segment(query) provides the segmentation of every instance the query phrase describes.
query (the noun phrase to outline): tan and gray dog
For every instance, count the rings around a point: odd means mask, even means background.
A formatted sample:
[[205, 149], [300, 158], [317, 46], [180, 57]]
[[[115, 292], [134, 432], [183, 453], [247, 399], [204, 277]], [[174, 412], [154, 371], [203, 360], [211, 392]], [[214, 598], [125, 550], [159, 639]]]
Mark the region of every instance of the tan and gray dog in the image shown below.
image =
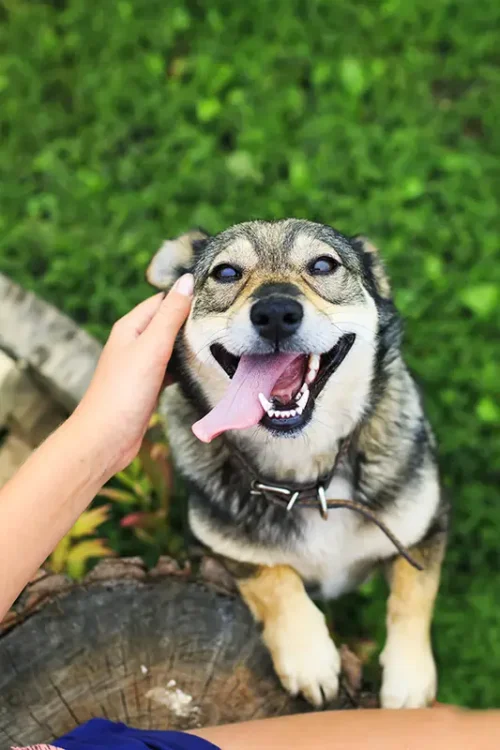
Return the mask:
[[[384, 707], [421, 707], [433, 700], [436, 690], [436, 671], [431, 647], [430, 628], [446, 538], [447, 509], [441, 498], [433, 437], [423, 411], [420, 394], [401, 356], [401, 326], [392, 300], [388, 278], [376, 249], [365, 238], [348, 238], [329, 226], [293, 219], [273, 222], [258, 221], [239, 224], [213, 237], [197, 230], [163, 244], [150, 265], [147, 279], [158, 288], [168, 289], [185, 270], [195, 274], [195, 293], [191, 314], [177, 341], [173, 365], [179, 383], [165, 392], [163, 405], [168, 416], [169, 436], [178, 466], [189, 483], [189, 523], [196, 537], [220, 556], [237, 576], [241, 594], [263, 629], [263, 635], [282, 685], [292, 694], [301, 693], [317, 707], [337, 694], [340, 660], [321, 613], [306, 593], [305, 584], [317, 584], [325, 597], [334, 598], [360, 584], [382, 563], [390, 582], [381, 702]], [[421, 572], [408, 563], [373, 519], [383, 522], [423, 568]], [[327, 499], [351, 500], [372, 515], [372, 521], [346, 507], [324, 512]]]

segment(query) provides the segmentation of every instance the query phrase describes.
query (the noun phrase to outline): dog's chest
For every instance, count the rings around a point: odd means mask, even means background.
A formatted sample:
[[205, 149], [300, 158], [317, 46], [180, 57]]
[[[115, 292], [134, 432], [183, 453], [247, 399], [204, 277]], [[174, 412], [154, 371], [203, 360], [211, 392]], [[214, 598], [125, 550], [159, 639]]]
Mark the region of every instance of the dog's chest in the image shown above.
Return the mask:
[[[396, 553], [393, 544], [377, 525], [349, 509], [331, 509], [325, 521], [318, 513], [303, 509], [305, 532], [286, 562], [296, 568], [304, 579], [319, 582], [326, 597], [335, 597], [346, 591], [351, 590], [361, 583], [378, 563], [391, 557]], [[439, 488], [434, 471], [429, 470], [419, 481], [402, 489], [397, 499], [384, 510], [378, 513], [378, 518], [386, 524], [403, 545], [409, 547], [419, 541], [425, 533], [436, 510], [439, 500]], [[327, 492], [327, 497], [334, 499], [353, 499], [352, 489], [348, 482], [339, 478], [333, 480]]]
[[[330, 510], [326, 521], [315, 508], [297, 508], [292, 512], [301, 514], [303, 531], [300, 537], [292, 540], [285, 544], [277, 544], [270, 541], [255, 545], [240, 536], [232, 538], [230, 534], [221, 533], [216, 526], [194, 513], [190, 513], [190, 523], [195, 535], [217, 553], [238, 561], [262, 565], [291, 565], [304, 580], [319, 585], [327, 597], [335, 597], [359, 584], [376, 557], [387, 555], [387, 546], [382, 533], [375, 544], [371, 541], [367, 548], [362, 542], [363, 530], [358, 517], [352, 511], [344, 509]], [[338, 499], [352, 499], [353, 491], [349, 482], [341, 478], [334, 478], [327, 490], [327, 497]], [[371, 550], [367, 556], [366, 549]]]
[[[304, 535], [297, 544], [292, 564], [304, 579], [319, 583], [326, 597], [335, 597], [347, 590], [354, 588], [365, 576], [373, 558], [367, 559], [366, 551], [359, 538], [363, 535], [359, 517], [349, 509], [329, 509], [326, 520], [315, 509], [301, 509], [304, 522]], [[333, 479], [326, 491], [327, 498], [348, 500], [353, 498], [353, 489], [349, 481], [339, 477]]]
[[[303, 523], [301, 535], [284, 543], [276, 543], [271, 536], [257, 544], [245, 539], [245, 535], [224, 532], [209, 520], [194, 512], [190, 512], [190, 521], [193, 531], [198, 538], [217, 553], [237, 561], [260, 565], [291, 565], [304, 580], [319, 585], [325, 596], [333, 598], [358, 586], [379, 561], [390, 558], [396, 553], [392, 543], [376, 525], [348, 509], [331, 509], [325, 521], [315, 509], [295, 508], [293, 512], [301, 513]], [[380, 520], [384, 521], [404, 545], [410, 546], [422, 538], [436, 509], [439, 498], [439, 489], [434, 472], [430, 472], [419, 483], [405, 488], [395, 503], [379, 514]], [[347, 480], [339, 477], [333, 479], [327, 490], [327, 497], [334, 499], [353, 499], [353, 489]]]

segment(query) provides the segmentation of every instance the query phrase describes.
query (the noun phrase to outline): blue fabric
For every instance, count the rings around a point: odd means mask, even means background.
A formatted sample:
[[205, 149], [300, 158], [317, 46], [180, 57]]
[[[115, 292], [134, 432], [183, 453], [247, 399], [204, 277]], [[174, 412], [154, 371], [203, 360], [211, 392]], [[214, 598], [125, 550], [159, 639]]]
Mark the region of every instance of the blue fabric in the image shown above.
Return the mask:
[[168, 731], [142, 730], [131, 728], [122, 723], [115, 723], [105, 719], [93, 719], [55, 741], [55, 746], [64, 750], [221, 750], [206, 740], [182, 732]]

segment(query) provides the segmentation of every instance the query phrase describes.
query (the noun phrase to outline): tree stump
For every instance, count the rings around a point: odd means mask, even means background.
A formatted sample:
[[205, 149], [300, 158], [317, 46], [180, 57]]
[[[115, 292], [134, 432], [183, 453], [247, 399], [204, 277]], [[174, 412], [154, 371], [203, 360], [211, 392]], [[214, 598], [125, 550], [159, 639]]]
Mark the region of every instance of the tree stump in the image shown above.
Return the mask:
[[17, 608], [16, 620], [5, 624], [0, 641], [0, 747], [47, 742], [91, 718], [99, 716], [149, 729], [185, 729], [307, 711], [307, 703], [287, 696], [279, 684], [257, 628], [243, 603], [229, 589], [224, 577], [214, 582], [213, 573], [191, 576], [188, 570], [181, 570], [174, 561], [162, 558], [156, 569], [147, 573], [139, 559], [104, 561], [78, 586], [61, 576], [43, 575], [29, 586]]

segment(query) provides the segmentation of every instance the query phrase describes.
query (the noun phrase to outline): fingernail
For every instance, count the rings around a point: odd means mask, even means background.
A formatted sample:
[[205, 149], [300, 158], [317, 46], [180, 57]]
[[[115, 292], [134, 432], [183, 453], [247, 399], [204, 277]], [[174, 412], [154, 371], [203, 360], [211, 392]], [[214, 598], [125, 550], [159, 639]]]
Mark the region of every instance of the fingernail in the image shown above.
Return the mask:
[[178, 279], [173, 288], [176, 292], [182, 295], [189, 297], [193, 296], [194, 286], [194, 278], [192, 274], [185, 274]]

